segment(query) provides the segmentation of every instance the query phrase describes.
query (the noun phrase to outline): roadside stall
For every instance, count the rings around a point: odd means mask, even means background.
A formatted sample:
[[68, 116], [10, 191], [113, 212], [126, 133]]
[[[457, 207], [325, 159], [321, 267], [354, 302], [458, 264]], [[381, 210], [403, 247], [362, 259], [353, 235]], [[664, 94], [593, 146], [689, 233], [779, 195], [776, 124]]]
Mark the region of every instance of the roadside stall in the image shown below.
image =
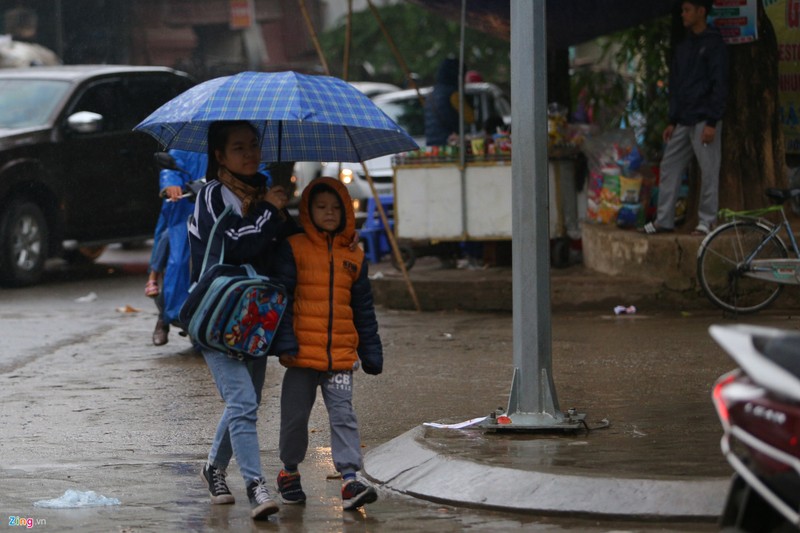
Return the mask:
[[[511, 136], [506, 133], [498, 133], [487, 146], [482, 139], [471, 139], [467, 145], [467, 153], [463, 167], [458, 156], [458, 146], [428, 147], [424, 150], [397, 155], [393, 158], [394, 180], [394, 229], [396, 237], [421, 247], [432, 242], [510, 241], [512, 237], [512, 193]], [[576, 190], [576, 162], [580, 152], [574, 144], [551, 147], [549, 161], [549, 205], [556, 207], [550, 210], [549, 222], [554, 266], [565, 266], [569, 260], [569, 243], [580, 238], [578, 212], [579, 196]]]
[[394, 213], [396, 234], [399, 238], [422, 240], [505, 240], [511, 238], [511, 155], [480, 161], [471, 159], [462, 171], [457, 160], [452, 157], [419, 157], [406, 155], [395, 157], [394, 192]]

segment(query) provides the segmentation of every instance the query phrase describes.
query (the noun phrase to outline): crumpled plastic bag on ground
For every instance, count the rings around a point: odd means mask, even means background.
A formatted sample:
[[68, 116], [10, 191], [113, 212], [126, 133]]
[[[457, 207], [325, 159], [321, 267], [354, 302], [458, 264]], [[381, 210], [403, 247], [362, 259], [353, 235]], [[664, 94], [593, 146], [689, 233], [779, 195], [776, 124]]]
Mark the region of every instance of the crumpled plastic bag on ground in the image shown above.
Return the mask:
[[484, 416], [475, 418], [465, 421], [457, 423], [448, 424], [432, 422], [426, 422], [422, 425], [436, 428], [449, 429], [460, 429], [475, 425], [485, 420], [488, 417]]
[[98, 296], [95, 292], [91, 292], [86, 295], [75, 299], [75, 302], [80, 303], [85, 303], [92, 302], [96, 300], [97, 300]]
[[108, 498], [98, 494], [93, 491], [78, 491], [71, 489], [65, 491], [64, 495], [59, 498], [48, 500], [40, 500], [33, 503], [34, 507], [56, 509], [95, 507], [99, 506], [120, 505], [121, 503], [117, 498]]

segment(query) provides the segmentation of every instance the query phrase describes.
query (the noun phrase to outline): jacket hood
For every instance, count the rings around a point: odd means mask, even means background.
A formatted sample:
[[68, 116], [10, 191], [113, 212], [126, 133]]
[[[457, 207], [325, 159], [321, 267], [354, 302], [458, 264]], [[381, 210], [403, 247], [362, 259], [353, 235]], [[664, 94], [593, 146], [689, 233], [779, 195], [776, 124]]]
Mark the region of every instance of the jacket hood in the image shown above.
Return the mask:
[[336, 234], [336, 242], [345, 246], [349, 246], [355, 234], [355, 214], [353, 209], [352, 200], [345, 185], [337, 179], [328, 177], [321, 177], [315, 179], [304, 189], [299, 206], [300, 223], [308, 237], [315, 242], [323, 243], [327, 242], [326, 232], [315, 226], [311, 219], [310, 212], [310, 199], [314, 190], [322, 185], [332, 189], [338, 195], [343, 207], [344, 219], [344, 228]]

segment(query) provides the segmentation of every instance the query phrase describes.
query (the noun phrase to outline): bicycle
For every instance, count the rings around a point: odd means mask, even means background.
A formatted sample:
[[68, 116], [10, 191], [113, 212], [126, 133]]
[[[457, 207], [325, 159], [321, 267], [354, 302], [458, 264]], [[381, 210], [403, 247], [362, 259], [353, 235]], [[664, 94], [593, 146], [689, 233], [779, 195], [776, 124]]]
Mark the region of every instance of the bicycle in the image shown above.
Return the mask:
[[[713, 304], [725, 311], [740, 314], [754, 313], [770, 305], [780, 294], [785, 285], [800, 285], [800, 251], [791, 226], [783, 208], [788, 200], [800, 197], [800, 188], [784, 189], [769, 188], [765, 193], [773, 205], [757, 210], [742, 211], [720, 210], [720, 217], [730, 220], [709, 233], [702, 241], [697, 253], [697, 279], [705, 294]], [[787, 233], [794, 257], [789, 258], [789, 249], [779, 235], [782, 228]], [[781, 212], [782, 221], [776, 224], [764, 218], [767, 214]]]

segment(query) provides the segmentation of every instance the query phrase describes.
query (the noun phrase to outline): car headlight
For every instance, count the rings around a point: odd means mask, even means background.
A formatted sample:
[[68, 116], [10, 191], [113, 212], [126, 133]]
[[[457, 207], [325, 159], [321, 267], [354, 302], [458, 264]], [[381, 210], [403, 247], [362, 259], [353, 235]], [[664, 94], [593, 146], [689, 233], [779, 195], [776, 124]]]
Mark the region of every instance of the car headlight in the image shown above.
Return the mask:
[[352, 169], [345, 168], [340, 171], [339, 178], [342, 183], [346, 185], [353, 181], [353, 173]]

